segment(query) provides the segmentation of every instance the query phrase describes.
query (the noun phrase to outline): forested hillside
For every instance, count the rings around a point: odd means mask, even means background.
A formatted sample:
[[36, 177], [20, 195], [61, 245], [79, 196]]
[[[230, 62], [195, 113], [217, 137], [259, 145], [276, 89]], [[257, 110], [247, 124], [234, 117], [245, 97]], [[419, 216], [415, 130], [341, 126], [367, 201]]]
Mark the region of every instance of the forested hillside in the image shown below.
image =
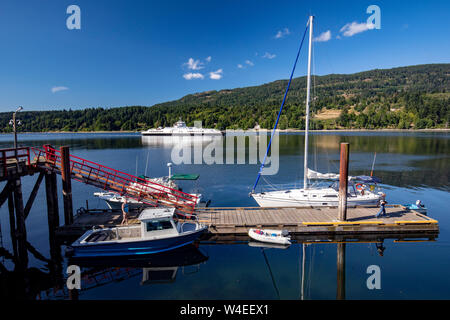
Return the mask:
[[[313, 77], [312, 129], [332, 129], [351, 128], [368, 129], [387, 128], [414, 129], [431, 128], [447, 128], [450, 120], [450, 64], [431, 64], [388, 69], [367, 71], [349, 75], [337, 74]], [[20, 112], [20, 118], [23, 124], [20, 130], [28, 132], [65, 131], [98, 131], [141, 130], [152, 127], [170, 126], [181, 117], [191, 126], [195, 120], [202, 120], [205, 127], [247, 129], [258, 125], [262, 128], [272, 128], [287, 84], [287, 80], [281, 80], [257, 86], [216, 91], [210, 91], [188, 95], [180, 99], [148, 107], [140, 106], [113, 108], [87, 108], [83, 110], [75, 110]], [[279, 129], [304, 129], [306, 89], [306, 77], [300, 77], [293, 80], [284, 111], [280, 120]], [[12, 113], [0, 113], [0, 124], [3, 132], [10, 132], [12, 128], [8, 125]]]

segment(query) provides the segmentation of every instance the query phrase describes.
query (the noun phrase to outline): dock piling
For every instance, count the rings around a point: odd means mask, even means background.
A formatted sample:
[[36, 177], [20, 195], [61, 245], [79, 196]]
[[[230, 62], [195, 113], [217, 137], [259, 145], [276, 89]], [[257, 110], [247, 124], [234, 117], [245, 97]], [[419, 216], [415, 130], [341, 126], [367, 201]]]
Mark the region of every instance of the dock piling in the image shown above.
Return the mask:
[[345, 300], [345, 259], [346, 243], [338, 243], [337, 246], [337, 292], [336, 299], [339, 300]]
[[28, 264], [28, 251], [26, 246], [27, 238], [23, 200], [21, 184], [21, 180], [22, 179], [18, 178], [13, 181], [13, 190], [14, 204], [16, 216], [16, 227], [17, 225], [16, 234], [16, 238], [18, 242], [18, 256], [22, 266]]
[[339, 204], [338, 208], [339, 214], [339, 221], [346, 221], [347, 215], [347, 203], [348, 181], [348, 172], [349, 150], [349, 143], [341, 143], [340, 162], [340, 167], [339, 190]]
[[59, 212], [58, 208], [57, 189], [56, 173], [52, 172], [46, 172], [45, 175], [45, 179], [46, 195], [47, 203], [48, 225], [50, 232], [55, 229], [59, 226]]
[[62, 192], [63, 196], [64, 212], [65, 224], [69, 225], [73, 223], [73, 205], [72, 201], [71, 178], [70, 161], [69, 146], [60, 146], [61, 162], [61, 168], [62, 186], [63, 190]]

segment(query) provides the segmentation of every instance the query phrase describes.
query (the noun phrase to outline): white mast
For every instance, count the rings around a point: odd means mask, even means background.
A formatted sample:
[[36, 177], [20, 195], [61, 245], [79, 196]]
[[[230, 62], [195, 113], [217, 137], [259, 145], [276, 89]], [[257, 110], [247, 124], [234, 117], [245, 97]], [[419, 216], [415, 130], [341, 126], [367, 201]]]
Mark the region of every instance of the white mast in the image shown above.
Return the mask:
[[306, 103], [305, 138], [304, 162], [304, 189], [307, 189], [308, 181], [307, 175], [308, 173], [308, 142], [309, 120], [309, 110], [310, 94], [310, 90], [311, 80], [310, 82], [311, 74], [311, 54], [312, 50], [313, 20], [313, 16], [310, 16], [309, 21], [309, 42], [308, 59], [307, 82], [307, 92]]

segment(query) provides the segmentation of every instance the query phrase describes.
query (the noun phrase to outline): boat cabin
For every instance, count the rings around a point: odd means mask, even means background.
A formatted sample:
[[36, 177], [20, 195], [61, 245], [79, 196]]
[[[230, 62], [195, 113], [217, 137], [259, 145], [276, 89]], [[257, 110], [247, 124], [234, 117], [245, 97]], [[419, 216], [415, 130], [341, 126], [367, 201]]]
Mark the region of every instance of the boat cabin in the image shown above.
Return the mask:
[[143, 210], [138, 219], [141, 223], [141, 234], [142, 238], [155, 238], [171, 236], [171, 235], [175, 236], [179, 234], [178, 227], [177, 223], [173, 219], [175, 208], [149, 208]]

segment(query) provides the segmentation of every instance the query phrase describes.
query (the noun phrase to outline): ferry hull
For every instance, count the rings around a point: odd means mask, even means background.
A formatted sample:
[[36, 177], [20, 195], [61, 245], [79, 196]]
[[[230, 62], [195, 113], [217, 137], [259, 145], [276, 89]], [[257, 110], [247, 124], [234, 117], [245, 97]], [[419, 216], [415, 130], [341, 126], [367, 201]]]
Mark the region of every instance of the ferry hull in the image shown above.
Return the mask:
[[223, 132], [211, 133], [168, 133], [148, 132], [141, 132], [142, 136], [223, 136]]

